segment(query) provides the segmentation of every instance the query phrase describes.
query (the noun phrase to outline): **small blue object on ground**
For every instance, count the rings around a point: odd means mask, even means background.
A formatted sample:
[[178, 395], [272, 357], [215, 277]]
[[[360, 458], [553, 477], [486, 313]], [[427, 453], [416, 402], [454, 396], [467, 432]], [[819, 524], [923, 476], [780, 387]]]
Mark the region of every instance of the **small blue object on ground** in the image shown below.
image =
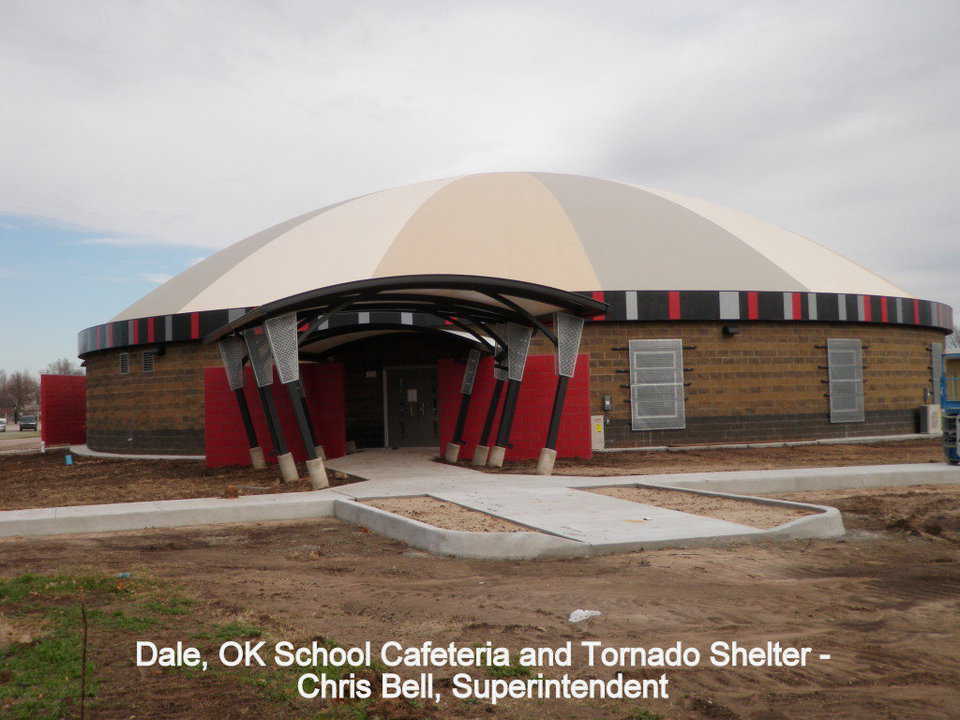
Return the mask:
[[73, 458], [72, 454], [66, 454], [65, 457], [65, 465], [69, 466], [74, 464], [73, 463]]

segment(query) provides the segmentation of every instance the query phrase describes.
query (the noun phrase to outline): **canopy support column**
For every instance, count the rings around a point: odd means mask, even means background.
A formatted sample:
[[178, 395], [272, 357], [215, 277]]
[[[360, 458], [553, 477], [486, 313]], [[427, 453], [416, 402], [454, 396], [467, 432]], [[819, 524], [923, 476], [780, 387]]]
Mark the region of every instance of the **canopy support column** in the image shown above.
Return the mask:
[[559, 312], [555, 314], [554, 325], [557, 337], [556, 362], [556, 371], [558, 376], [556, 389], [545, 446], [540, 453], [537, 465], [537, 473], [543, 475], [551, 475], [557, 455], [556, 449], [568, 382], [575, 373], [584, 322], [582, 318]]
[[271, 353], [281, 382], [287, 389], [307, 458], [306, 464], [312, 487], [316, 489], [321, 489], [329, 486], [323, 459], [318, 454], [314, 431], [309, 415], [305, 396], [299, 375], [299, 354], [297, 332], [297, 316], [295, 312], [267, 319], [264, 325]]
[[475, 466], [482, 467], [486, 465], [489, 453], [489, 442], [500, 401], [506, 376], [506, 369], [498, 364], [496, 360], [493, 372], [495, 382], [492, 395], [478, 445], [475, 450], [472, 463]]
[[509, 446], [509, 441], [521, 384], [533, 330], [531, 327], [520, 325], [512, 322], [507, 325], [507, 339], [508, 383], [505, 401], [496, 443], [490, 450], [487, 462], [488, 466], [500, 468], [503, 464], [506, 450]]
[[471, 349], [467, 359], [461, 386], [461, 400], [453, 437], [445, 449], [445, 458], [448, 462], [456, 463], [463, 444], [463, 435], [479, 363], [481, 354], [478, 349]]
[[244, 391], [244, 379], [243, 362], [246, 352], [243, 341], [238, 335], [229, 336], [218, 342], [218, 348], [224, 367], [230, 389], [234, 392], [240, 411], [248, 442], [251, 465], [256, 469], [262, 469], [266, 467], [263, 451], [259, 444], [250, 414]]
[[270, 390], [273, 380], [273, 368], [274, 362], [267, 338], [262, 327], [255, 327], [242, 331], [257, 384], [261, 401], [280, 469], [282, 483], [297, 480], [299, 476], [295, 462], [286, 445], [277, 411]]

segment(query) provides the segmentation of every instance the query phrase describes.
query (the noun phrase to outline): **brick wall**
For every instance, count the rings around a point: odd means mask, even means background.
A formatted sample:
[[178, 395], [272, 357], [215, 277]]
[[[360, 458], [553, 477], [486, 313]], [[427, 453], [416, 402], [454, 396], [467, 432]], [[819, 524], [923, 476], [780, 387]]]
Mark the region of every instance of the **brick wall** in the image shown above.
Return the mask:
[[81, 375], [64, 375], [42, 374], [40, 378], [40, 428], [42, 441], [48, 445], [81, 444], [86, 441], [86, 377]]
[[[602, 414], [602, 396], [610, 395], [614, 404], [605, 425], [606, 447], [849, 436], [916, 432], [917, 410], [923, 401], [923, 389], [931, 387], [929, 343], [942, 340], [942, 333], [934, 329], [860, 324], [822, 323], [738, 323], [739, 335], [724, 337], [721, 322], [677, 322], [673, 323], [596, 323], [585, 326], [582, 350], [590, 356], [591, 375], [590, 402], [592, 414]], [[687, 429], [635, 433], [630, 427], [629, 390], [620, 386], [630, 383], [628, 375], [616, 371], [628, 369], [628, 355], [625, 347], [630, 339], [679, 338], [694, 349], [684, 350], [685, 380], [691, 384], [686, 389]], [[826, 351], [815, 346], [826, 344], [827, 337], [858, 338], [864, 343], [866, 423], [829, 423], [826, 375]], [[546, 351], [548, 347], [539, 335], [534, 344], [534, 351]]]
[[154, 373], [142, 372], [142, 350], [133, 349], [129, 354], [129, 374], [119, 373], [119, 351], [94, 353], [86, 357], [87, 379], [87, 444], [93, 449], [107, 452], [173, 454], [204, 454], [204, 440], [203, 367], [221, 365], [216, 346], [193, 343], [173, 343], [165, 346], [165, 354], [156, 357]]
[[[554, 359], [551, 354], [528, 357], [511, 434], [511, 446], [505, 455], [508, 460], [532, 459], [537, 457], [545, 442], [556, 386]], [[576, 374], [569, 382], [558, 439], [557, 450], [560, 457], [591, 457], [589, 418], [590, 393], [589, 358], [582, 354], [578, 361]], [[438, 363], [438, 383], [441, 447], [445, 447], [453, 435], [461, 398], [460, 390], [464, 369], [464, 363], [442, 358]], [[486, 357], [479, 366], [464, 434], [464, 445], [461, 451], [461, 459], [471, 459], [480, 436], [494, 386], [492, 361]], [[494, 445], [500, 412], [489, 443]], [[505, 387], [500, 402], [501, 410], [506, 392]]]

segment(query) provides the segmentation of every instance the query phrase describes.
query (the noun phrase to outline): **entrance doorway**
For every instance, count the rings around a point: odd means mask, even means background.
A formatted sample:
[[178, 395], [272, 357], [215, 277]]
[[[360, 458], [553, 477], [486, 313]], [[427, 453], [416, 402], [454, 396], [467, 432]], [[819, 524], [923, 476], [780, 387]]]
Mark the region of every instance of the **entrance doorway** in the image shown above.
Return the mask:
[[436, 446], [439, 442], [439, 419], [437, 397], [437, 366], [408, 366], [384, 368], [384, 412], [387, 431], [386, 443], [387, 447], [415, 447]]

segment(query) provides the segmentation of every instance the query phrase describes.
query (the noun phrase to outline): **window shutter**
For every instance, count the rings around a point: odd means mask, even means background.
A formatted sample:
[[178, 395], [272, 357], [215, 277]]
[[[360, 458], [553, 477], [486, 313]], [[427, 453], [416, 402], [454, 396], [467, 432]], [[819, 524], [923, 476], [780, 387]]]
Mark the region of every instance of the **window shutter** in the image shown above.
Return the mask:
[[685, 428], [684, 384], [683, 379], [682, 340], [678, 339], [657, 339], [653, 340], [629, 340], [632, 429], [638, 431]]
[[865, 420], [864, 407], [862, 347], [859, 339], [827, 339], [829, 378], [830, 421], [834, 423], [861, 422]]
[[932, 383], [933, 391], [933, 403], [940, 404], [941, 384], [941, 378], [943, 366], [943, 355], [944, 347], [943, 343], [931, 343], [931, 350]]

